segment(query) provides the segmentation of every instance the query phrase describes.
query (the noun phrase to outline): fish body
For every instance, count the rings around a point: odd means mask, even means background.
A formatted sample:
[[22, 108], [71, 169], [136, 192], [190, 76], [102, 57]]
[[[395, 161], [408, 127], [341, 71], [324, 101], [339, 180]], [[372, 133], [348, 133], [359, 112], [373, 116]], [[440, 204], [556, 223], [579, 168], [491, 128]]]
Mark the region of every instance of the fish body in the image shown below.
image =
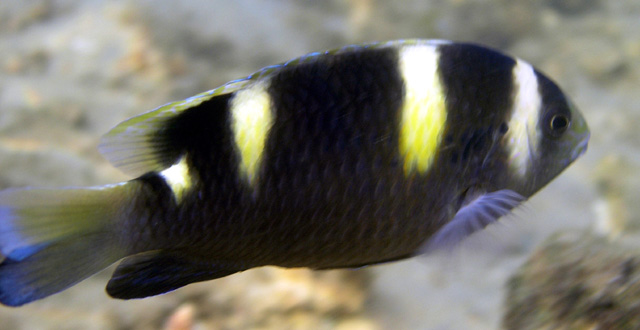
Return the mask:
[[346, 47], [339, 50], [310, 54], [262, 71], [183, 101], [171, 103], [121, 123], [104, 136], [100, 151], [114, 164], [137, 179], [103, 187], [58, 190], [16, 189], [0, 192], [0, 251], [6, 258], [0, 265], [0, 302], [14, 307], [57, 293], [124, 257], [106, 288], [111, 296], [124, 299], [145, 297], [166, 292], [194, 282], [213, 279], [263, 265], [320, 269], [354, 267], [396, 260], [450, 246], [506, 214], [554, 178], [586, 150], [589, 131], [579, 111], [552, 81], [523, 61], [477, 45], [433, 40], [405, 40]]

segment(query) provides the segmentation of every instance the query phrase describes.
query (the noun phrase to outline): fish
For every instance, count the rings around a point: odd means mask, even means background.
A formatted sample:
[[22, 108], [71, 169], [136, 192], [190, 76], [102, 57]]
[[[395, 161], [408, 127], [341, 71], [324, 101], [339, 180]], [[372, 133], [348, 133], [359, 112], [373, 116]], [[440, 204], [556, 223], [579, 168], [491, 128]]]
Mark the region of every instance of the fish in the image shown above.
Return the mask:
[[334, 50], [312, 53], [260, 71], [217, 88], [128, 119], [113, 128], [102, 139], [98, 148], [112, 164], [135, 179], [105, 186], [57, 189], [17, 188], [0, 191], [0, 254], [5, 257], [0, 266], [0, 303], [9, 306], [20, 306], [59, 292], [120, 261], [106, 287], [107, 294], [118, 299], [144, 298], [168, 292], [192, 283], [216, 279], [261, 266], [304, 267], [316, 270], [360, 267], [404, 259], [453, 246], [510, 213], [546, 185], [586, 151], [590, 133], [584, 117], [562, 90], [549, 78], [525, 61], [478, 44], [441, 40], [413, 39], [353, 45]]

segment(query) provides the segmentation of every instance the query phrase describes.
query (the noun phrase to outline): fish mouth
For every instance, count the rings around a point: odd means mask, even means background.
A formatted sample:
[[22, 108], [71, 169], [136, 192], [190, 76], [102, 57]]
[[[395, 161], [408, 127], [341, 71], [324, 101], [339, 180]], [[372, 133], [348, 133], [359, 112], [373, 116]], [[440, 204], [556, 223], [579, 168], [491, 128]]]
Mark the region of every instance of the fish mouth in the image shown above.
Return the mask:
[[583, 155], [587, 151], [588, 144], [590, 137], [590, 131], [586, 121], [582, 114], [578, 111], [574, 104], [569, 99], [569, 106], [571, 109], [574, 116], [573, 122], [570, 128], [569, 135], [570, 133], [570, 139], [575, 145], [571, 153], [571, 161], [572, 161]]
[[582, 139], [579, 143], [574, 149], [571, 155], [571, 159], [574, 160], [578, 158], [584, 154], [587, 151], [589, 139], [590, 134], [587, 133]]

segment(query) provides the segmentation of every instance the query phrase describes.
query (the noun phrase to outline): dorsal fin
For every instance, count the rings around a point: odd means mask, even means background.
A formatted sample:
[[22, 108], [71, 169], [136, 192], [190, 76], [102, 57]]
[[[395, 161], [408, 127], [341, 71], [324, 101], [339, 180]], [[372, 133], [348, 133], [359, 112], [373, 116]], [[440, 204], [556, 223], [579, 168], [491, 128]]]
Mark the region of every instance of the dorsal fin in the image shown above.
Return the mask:
[[98, 148], [101, 154], [113, 165], [125, 173], [137, 177], [152, 171], [158, 172], [167, 168], [178, 162], [181, 156], [181, 151], [170, 146], [172, 141], [160, 138], [162, 130], [166, 127], [168, 121], [186, 110], [197, 106], [218, 96], [230, 94], [245, 88], [259, 80], [263, 79], [287, 65], [296, 65], [317, 55], [313, 53], [282, 64], [266, 67], [244, 78], [231, 81], [217, 88], [204, 92], [181, 101], [172, 102], [131, 118], [120, 123], [103, 136]]
[[160, 133], [165, 127], [168, 121], [186, 110], [197, 106], [206, 101], [218, 96], [232, 93], [243, 88], [252, 82], [252, 79], [245, 79], [232, 81], [220, 87], [183, 100], [170, 103], [140, 115], [131, 118], [119, 124], [102, 137], [99, 150], [107, 160], [122, 171], [127, 174], [137, 177], [152, 171], [160, 171], [169, 167], [180, 159], [181, 151], [173, 149], [170, 141], [160, 138]]

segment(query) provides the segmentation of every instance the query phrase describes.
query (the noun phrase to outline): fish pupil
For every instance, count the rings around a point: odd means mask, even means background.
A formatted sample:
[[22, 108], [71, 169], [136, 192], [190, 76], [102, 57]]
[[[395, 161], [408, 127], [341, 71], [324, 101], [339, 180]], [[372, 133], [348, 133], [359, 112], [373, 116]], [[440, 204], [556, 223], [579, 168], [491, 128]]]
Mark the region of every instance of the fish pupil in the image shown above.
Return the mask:
[[505, 134], [506, 134], [509, 128], [507, 123], [504, 122], [500, 124], [499, 129], [500, 134], [504, 135]]
[[561, 133], [565, 131], [568, 128], [569, 124], [569, 120], [566, 116], [561, 114], [557, 114], [552, 117], [550, 124], [552, 130], [557, 133]]

